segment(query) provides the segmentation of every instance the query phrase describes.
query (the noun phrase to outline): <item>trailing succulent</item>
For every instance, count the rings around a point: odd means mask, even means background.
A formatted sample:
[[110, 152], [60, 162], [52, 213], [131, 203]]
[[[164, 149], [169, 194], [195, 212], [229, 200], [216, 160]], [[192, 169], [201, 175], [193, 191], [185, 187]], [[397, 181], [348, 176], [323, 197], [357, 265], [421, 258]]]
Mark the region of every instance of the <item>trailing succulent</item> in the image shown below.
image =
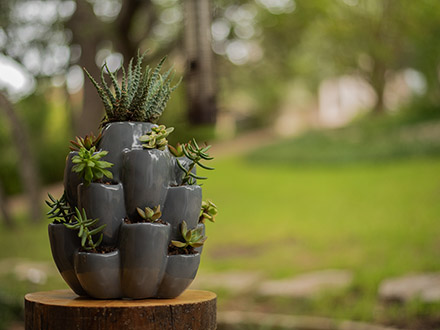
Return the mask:
[[199, 223], [205, 223], [206, 219], [212, 222], [215, 222], [215, 216], [216, 216], [218, 212], [217, 207], [212, 201], [208, 200], [204, 201], [202, 201], [201, 210], [199, 219]]
[[152, 209], [148, 207], [145, 207], [143, 211], [141, 208], [137, 208], [137, 211], [140, 217], [146, 222], [150, 222], [152, 223], [161, 221], [161, 219], [160, 219], [162, 214], [160, 210], [160, 205], [158, 205]]
[[[174, 78], [175, 72], [172, 67], [162, 75], [160, 72], [167, 57], [162, 58], [158, 65], [154, 69], [147, 66], [144, 72], [142, 72], [142, 63], [145, 53], [141, 55], [138, 51], [135, 65], [133, 65], [133, 57], [130, 61], [126, 72], [122, 65], [122, 83], [119, 85], [117, 76], [119, 68], [116, 72], [111, 72], [105, 63], [101, 69], [101, 80], [102, 86], [84, 69], [87, 75], [97, 90], [100, 97], [104, 105], [106, 114], [103, 120], [103, 124], [116, 121], [128, 121], [157, 122], [170, 98], [170, 94], [176, 89], [181, 80], [180, 80], [173, 86], [170, 85]], [[104, 71], [108, 71], [114, 91], [113, 93], [107, 83], [104, 76]]]
[[184, 250], [190, 247], [190, 249], [201, 247], [204, 243], [208, 237], [203, 236], [203, 227], [197, 227], [194, 229], [189, 230], [185, 221], [183, 221], [181, 225], [181, 232], [184, 242], [173, 240], [171, 241], [171, 245], [185, 252], [187, 252]]
[[[78, 231], [78, 235], [81, 239], [81, 244], [82, 248], [88, 251], [97, 252], [97, 247], [101, 244], [103, 237], [102, 231], [106, 226], [106, 224], [93, 228], [100, 219], [88, 219], [84, 208], [81, 213], [77, 208], [75, 208], [76, 214], [74, 217], [75, 222], [71, 224], [66, 223], [64, 224], [67, 228]], [[93, 241], [93, 235], [98, 235], [96, 234], [101, 234], [96, 242]]]
[[109, 162], [99, 160], [109, 153], [106, 151], [95, 152], [97, 147], [93, 146], [89, 150], [84, 147], [81, 147], [77, 155], [72, 158], [72, 162], [75, 164], [72, 168], [72, 170], [80, 175], [84, 180], [86, 186], [90, 185], [90, 183], [103, 178], [104, 176], [110, 179], [114, 178], [113, 177], [112, 173], [105, 169], [114, 165]]
[[168, 143], [168, 140], [166, 139], [170, 133], [174, 131], [173, 127], [166, 128], [165, 125], [160, 125], [156, 127], [152, 127], [152, 130], [145, 135], [141, 136], [138, 140], [145, 143], [141, 145], [145, 148], [152, 149], [156, 148], [160, 150], [165, 150], [166, 147]]
[[[199, 146], [194, 138], [191, 141], [183, 145], [176, 147], [181, 149], [182, 155], [186, 156], [191, 162], [188, 168], [183, 165], [179, 159], [177, 159], [177, 164], [184, 173], [182, 180], [182, 185], [186, 184], [191, 185], [195, 184], [197, 179], [202, 180], [208, 179], [205, 177], [198, 176], [192, 171], [196, 165], [197, 165], [204, 169], [209, 170], [214, 170], [214, 167], [209, 167], [200, 162], [203, 160], [211, 160], [214, 158], [209, 156], [207, 152], [211, 146], [199, 147]], [[174, 155], [174, 150], [176, 150], [176, 154], [180, 156], [180, 152], [174, 147], [172, 152]]]
[[47, 213], [49, 219], [53, 219], [53, 223], [66, 223], [70, 222], [71, 218], [74, 213], [71, 210], [71, 208], [67, 201], [66, 197], [64, 192], [60, 199], [54, 198], [49, 192], [48, 194], [49, 199], [44, 202], [51, 208]]

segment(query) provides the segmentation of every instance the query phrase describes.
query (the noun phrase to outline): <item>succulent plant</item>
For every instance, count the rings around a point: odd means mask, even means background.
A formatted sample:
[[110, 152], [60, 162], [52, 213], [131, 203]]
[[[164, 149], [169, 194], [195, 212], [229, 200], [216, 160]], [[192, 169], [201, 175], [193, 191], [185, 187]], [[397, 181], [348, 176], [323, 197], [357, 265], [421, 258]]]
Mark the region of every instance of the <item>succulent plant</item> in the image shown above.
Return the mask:
[[199, 176], [192, 172], [192, 171], [196, 165], [197, 165], [207, 170], [214, 170], [214, 167], [209, 167], [201, 163], [202, 160], [211, 160], [214, 158], [209, 156], [207, 152], [211, 146], [199, 147], [199, 146], [194, 138], [186, 144], [182, 145], [182, 149], [183, 153], [191, 162], [188, 168], [185, 168], [178, 158], [177, 163], [181, 170], [185, 172], [182, 178], [182, 185], [187, 184], [191, 185], [195, 184], [197, 179], [203, 180], [208, 178]]
[[114, 178], [113, 177], [112, 173], [105, 169], [114, 165], [112, 163], [99, 160], [109, 152], [105, 151], [96, 152], [96, 147], [92, 146], [89, 151], [85, 147], [81, 147], [77, 155], [72, 158], [72, 162], [75, 164], [72, 168], [72, 171], [77, 173], [84, 178], [85, 185], [89, 186], [90, 183], [103, 178], [104, 176], [110, 179]]
[[179, 143], [177, 143], [176, 147], [171, 146], [169, 143], [168, 148], [170, 152], [170, 153], [176, 157], [180, 157], [184, 156], [183, 149], [182, 145]]
[[[94, 252], [97, 252], [97, 247], [101, 244], [103, 237], [102, 231], [106, 226], [106, 224], [93, 228], [100, 219], [88, 219], [84, 208], [81, 213], [76, 207], [75, 210], [76, 213], [74, 217], [75, 222], [70, 224], [66, 223], [64, 224], [67, 228], [78, 231], [78, 235], [81, 239], [81, 245], [83, 249]], [[93, 235], [97, 235], [97, 234], [101, 233], [97, 241], [95, 243], [93, 240]]]
[[166, 147], [168, 143], [168, 140], [166, 139], [170, 133], [174, 131], [173, 127], [166, 128], [164, 125], [160, 125], [156, 127], [152, 127], [152, 130], [145, 135], [142, 136], [138, 139], [142, 142], [146, 142], [142, 145], [144, 148], [153, 149], [155, 148], [161, 150], [165, 150]]
[[[180, 80], [173, 86], [170, 85], [174, 78], [175, 72], [172, 67], [162, 75], [160, 72], [167, 57], [162, 58], [158, 65], [154, 69], [147, 66], [144, 72], [142, 72], [142, 62], [145, 55], [138, 52], [135, 65], [133, 65], [133, 57], [129, 62], [127, 73], [122, 65], [122, 81], [120, 86], [117, 79], [119, 69], [112, 73], [105, 63], [101, 69], [101, 80], [102, 86], [84, 69], [87, 75], [97, 90], [100, 97], [104, 105], [106, 114], [103, 120], [103, 124], [116, 121], [146, 121], [155, 123], [161, 115], [169, 99], [171, 94], [177, 87], [181, 80]], [[109, 74], [114, 91], [113, 93], [105, 80], [104, 75], [105, 70]]]
[[86, 135], [84, 138], [76, 136], [76, 141], [70, 140], [71, 146], [69, 147], [71, 151], [78, 151], [83, 147], [89, 151], [92, 147], [96, 147], [101, 139], [102, 138], [102, 134], [100, 133], [96, 138], [93, 133], [90, 133], [90, 135]]
[[137, 208], [137, 211], [141, 218], [145, 220], [147, 222], [155, 222], [159, 221], [162, 214], [160, 210], [160, 204], [152, 209], [148, 207], [144, 207], [146, 208], [143, 210], [141, 208]]
[[215, 216], [216, 216], [218, 212], [217, 207], [212, 201], [208, 200], [204, 201], [202, 201], [200, 217], [199, 218], [199, 223], [205, 223], [205, 220], [208, 220], [212, 222], [215, 222]]
[[171, 242], [172, 245], [178, 248], [184, 249], [190, 246], [190, 247], [195, 248], [201, 247], [204, 243], [206, 241], [207, 237], [203, 236], [203, 227], [197, 227], [194, 229], [188, 230], [187, 224], [184, 220], [181, 225], [181, 232], [185, 242], [184, 242], [173, 240]]
[[49, 219], [53, 219], [53, 223], [67, 223], [71, 221], [71, 217], [74, 213], [71, 210], [71, 208], [67, 201], [66, 197], [64, 192], [60, 199], [54, 198], [49, 192], [48, 194], [49, 199], [44, 202], [51, 208], [47, 213]]

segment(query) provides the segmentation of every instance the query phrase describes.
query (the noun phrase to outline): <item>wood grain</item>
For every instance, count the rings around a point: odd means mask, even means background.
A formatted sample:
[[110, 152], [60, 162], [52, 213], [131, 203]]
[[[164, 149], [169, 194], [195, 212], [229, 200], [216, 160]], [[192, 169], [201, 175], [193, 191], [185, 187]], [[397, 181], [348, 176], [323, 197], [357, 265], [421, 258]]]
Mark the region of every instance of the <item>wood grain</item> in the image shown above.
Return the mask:
[[121, 300], [97, 300], [83, 297], [79, 297], [69, 290], [58, 290], [44, 292], [30, 293], [25, 296], [25, 330], [32, 330], [77, 330], [81, 329], [90, 330], [136, 330], [140, 329], [169, 330], [207, 330], [216, 329], [216, 295], [210, 291], [192, 290], [187, 290], [177, 298], [169, 299]]

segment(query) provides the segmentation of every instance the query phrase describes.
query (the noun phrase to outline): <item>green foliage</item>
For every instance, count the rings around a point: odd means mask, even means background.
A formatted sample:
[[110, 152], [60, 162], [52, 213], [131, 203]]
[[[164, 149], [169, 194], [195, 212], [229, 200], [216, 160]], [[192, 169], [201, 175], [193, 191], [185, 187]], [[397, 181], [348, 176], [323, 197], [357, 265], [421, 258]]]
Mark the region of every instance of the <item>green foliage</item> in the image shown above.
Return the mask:
[[137, 211], [141, 218], [148, 222], [155, 222], [159, 221], [162, 214], [160, 210], [160, 205], [158, 205], [152, 209], [148, 207], [144, 207], [146, 208], [143, 210], [141, 208], [137, 208]]
[[187, 184], [191, 185], [195, 184], [197, 179], [201, 180], [208, 179], [205, 177], [198, 176], [192, 172], [196, 165], [197, 165], [204, 169], [209, 170], [214, 170], [214, 168], [205, 165], [200, 161], [205, 160], [211, 160], [214, 158], [209, 156], [210, 155], [206, 152], [210, 149], [211, 145], [203, 147], [199, 147], [199, 146], [194, 138], [190, 142], [182, 146], [183, 153], [186, 157], [192, 161], [187, 170], [181, 163], [179, 159], [177, 159], [177, 163], [180, 168], [184, 173], [182, 180], [182, 185]]
[[93, 147], [97, 147], [98, 144], [102, 137], [102, 136], [101, 132], [96, 138], [93, 133], [91, 131], [90, 135], [86, 135], [84, 138], [76, 136], [76, 141], [70, 140], [71, 146], [69, 147], [71, 151], [79, 151], [82, 147], [88, 150], [89, 150]]
[[99, 160], [109, 152], [105, 151], [101, 151], [95, 153], [96, 147], [91, 147], [89, 151], [85, 147], [81, 147], [77, 155], [72, 158], [72, 161], [75, 165], [72, 167], [72, 171], [77, 173], [82, 176], [84, 180], [86, 185], [89, 185], [90, 183], [103, 178], [104, 176], [110, 179], [114, 178], [113, 177], [112, 173], [105, 169], [114, 165], [109, 162]]
[[203, 236], [203, 227], [198, 227], [194, 229], [188, 230], [187, 224], [184, 220], [181, 225], [181, 232], [185, 242], [177, 241], [173, 240], [172, 239], [171, 244], [178, 248], [182, 248], [183, 249], [189, 246], [196, 248], [200, 247], [203, 245], [207, 238], [206, 236]]
[[430, 157], [440, 155], [440, 141], [437, 134], [440, 120], [427, 120], [417, 117], [421, 113], [412, 112], [390, 116], [386, 115], [379, 118], [364, 118], [346, 127], [341, 128], [307, 132], [299, 137], [286, 139], [249, 153], [246, 157], [249, 162], [256, 163], [285, 164], [289, 166], [311, 166], [346, 165], [361, 162], [368, 162], [375, 163], [420, 156], [426, 156]]
[[[67, 228], [78, 231], [78, 235], [81, 239], [81, 245], [84, 249], [89, 251], [96, 252], [96, 248], [101, 244], [103, 237], [102, 231], [106, 226], [106, 224], [100, 226], [95, 228], [94, 227], [100, 219], [88, 219], [84, 208], [81, 213], [76, 207], [75, 210], [76, 214], [73, 218], [77, 221], [71, 224], [67, 223], [64, 224]], [[98, 235], [96, 234], [101, 234], [96, 242], [93, 241], [93, 235]]]
[[199, 219], [199, 223], [205, 223], [206, 219], [212, 222], [215, 222], [215, 216], [217, 215], [218, 211], [217, 207], [212, 201], [208, 200], [204, 201], [202, 201], [201, 210]]
[[71, 216], [75, 213], [73, 213], [69, 204], [68, 203], [64, 192], [60, 199], [54, 198], [49, 192], [48, 195], [49, 199], [44, 202], [51, 208], [47, 213], [49, 219], [53, 219], [53, 223], [66, 223], [70, 222]]
[[[167, 57], [162, 58], [158, 65], [154, 69], [147, 66], [142, 74], [142, 63], [145, 53], [141, 55], [138, 51], [135, 65], [133, 65], [133, 57], [129, 62], [127, 74], [122, 66], [122, 83], [119, 85], [117, 76], [119, 68], [116, 72], [111, 72], [105, 63], [101, 69], [101, 80], [102, 86], [84, 69], [87, 75], [95, 87], [104, 105], [106, 113], [103, 123], [118, 121], [132, 121], [157, 122], [170, 98], [171, 93], [175, 90], [180, 83], [180, 79], [173, 87], [171, 84], [175, 76], [175, 72], [172, 67], [162, 75], [160, 72]], [[107, 83], [104, 76], [104, 71], [108, 71], [114, 91], [113, 93]]]
[[144, 148], [153, 149], [155, 148], [161, 150], [165, 150], [166, 147], [168, 143], [168, 140], [166, 139], [171, 132], [173, 132], [174, 128], [172, 127], [167, 128], [163, 125], [160, 125], [156, 127], [152, 127], [152, 130], [145, 135], [142, 136], [138, 139], [142, 142], [146, 142], [142, 145]]

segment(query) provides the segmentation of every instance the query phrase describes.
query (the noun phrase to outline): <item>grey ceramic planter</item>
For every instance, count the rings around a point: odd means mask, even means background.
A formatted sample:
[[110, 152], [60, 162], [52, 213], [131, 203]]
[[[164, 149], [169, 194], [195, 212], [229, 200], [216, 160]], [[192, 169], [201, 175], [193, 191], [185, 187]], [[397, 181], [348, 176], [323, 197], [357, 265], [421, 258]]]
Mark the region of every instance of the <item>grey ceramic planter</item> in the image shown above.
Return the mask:
[[[85, 208], [88, 218], [100, 218], [99, 225], [106, 224], [103, 240], [103, 246], [118, 247], [117, 251], [107, 254], [98, 254], [78, 252], [80, 242], [76, 232], [63, 227], [48, 227], [54, 259], [64, 279], [77, 294], [101, 299], [122, 298], [140, 299], [156, 297], [171, 298], [180, 295], [194, 279], [199, 265], [201, 248], [196, 255], [168, 256], [168, 246], [171, 239], [182, 240], [180, 228], [183, 219], [187, 222], [189, 228], [197, 228], [202, 199], [202, 191], [200, 186], [179, 186], [184, 172], [178, 167], [176, 158], [171, 155], [168, 150], [143, 149], [139, 138], [150, 131], [156, 124], [137, 122], [113, 122], [105, 126], [98, 149], [109, 151], [103, 159], [114, 164], [109, 170], [113, 173], [114, 185], [93, 183], [86, 187], [77, 173], [72, 172], [72, 159], [78, 152], [72, 152], [67, 156], [64, 183], [67, 199], [72, 207]], [[161, 205], [162, 217], [169, 225], [146, 223], [125, 224], [122, 220], [127, 216], [132, 220], [140, 219], [135, 208], [153, 207]], [[179, 159], [187, 169], [191, 163], [185, 156]]]
[[78, 251], [79, 243], [79, 239], [76, 232], [67, 228], [62, 224], [49, 224], [48, 231], [52, 255], [57, 268], [64, 280], [75, 293], [79, 295], [87, 295], [87, 294], [82, 287], [74, 271], [74, 254]]
[[103, 157], [103, 160], [113, 163], [113, 167], [109, 169], [113, 174], [115, 182], [119, 182], [121, 177], [122, 161], [122, 150], [142, 149], [142, 144], [139, 140], [140, 137], [151, 131], [151, 128], [157, 125], [151, 123], [139, 122], [113, 122], [106, 125], [102, 132], [102, 138], [99, 145], [100, 149], [108, 151], [107, 156]]
[[99, 299], [112, 299], [121, 297], [121, 293], [120, 258], [119, 251], [116, 250], [107, 254], [83, 252], [77, 252], [74, 257], [74, 265], [76, 274], [81, 285], [89, 296]]
[[122, 291], [123, 297], [137, 299], [141, 299], [155, 297], [163, 276], [166, 267], [167, 257], [167, 253], [171, 227], [167, 225], [151, 223], [141, 223], [129, 224], [123, 223], [121, 227], [119, 248], [120, 246], [122, 277]]
[[78, 196], [79, 208], [80, 210], [85, 209], [88, 218], [94, 219], [99, 218], [98, 226], [105, 224], [107, 224], [103, 232], [103, 239], [102, 244], [105, 246], [117, 246], [119, 230], [123, 220], [126, 217], [123, 187], [121, 183], [113, 185], [110, 185], [98, 183], [92, 183], [88, 186], [82, 183], [78, 187]]
[[200, 253], [189, 255], [169, 255], [166, 270], [161, 284], [157, 294], [157, 298], [174, 298], [180, 295], [192, 282], [196, 276], [200, 261]]
[[125, 196], [125, 202], [127, 213], [130, 219], [135, 219], [138, 215], [136, 211], [137, 207], [143, 208], [147, 206], [151, 208], [160, 205], [162, 210], [163, 209], [168, 187], [171, 177], [171, 169], [170, 164], [172, 161], [171, 156], [167, 150], [162, 151], [157, 149], [146, 149], [142, 150], [130, 150], [123, 152], [123, 170], [122, 181], [124, 186]]
[[182, 238], [180, 227], [183, 220], [185, 220], [189, 228], [194, 228], [197, 226], [201, 208], [202, 198], [202, 191], [200, 186], [194, 185], [184, 185], [186, 186], [169, 187], [162, 213], [162, 219], [171, 224], [172, 229], [171, 232], [171, 240], [181, 240]]
[[79, 153], [75, 151], [71, 151], [68, 155], [66, 159], [66, 164], [64, 174], [64, 178], [63, 182], [67, 200], [72, 208], [78, 207], [77, 190], [77, 186], [84, 181], [82, 179], [76, 172], [72, 172], [72, 168], [74, 165], [71, 159]]

